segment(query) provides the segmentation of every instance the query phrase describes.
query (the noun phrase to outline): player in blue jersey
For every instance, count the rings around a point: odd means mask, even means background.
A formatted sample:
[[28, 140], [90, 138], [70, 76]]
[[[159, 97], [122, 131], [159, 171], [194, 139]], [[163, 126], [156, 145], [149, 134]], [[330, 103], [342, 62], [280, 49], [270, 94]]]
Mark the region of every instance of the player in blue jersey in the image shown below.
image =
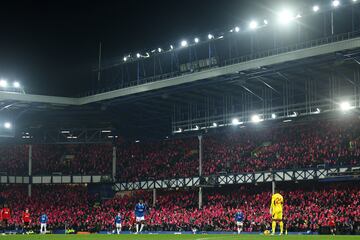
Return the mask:
[[48, 217], [47, 215], [43, 213], [40, 217], [40, 226], [41, 224], [40, 233], [42, 234], [46, 234], [47, 230]]
[[115, 222], [116, 230], [117, 234], [120, 234], [122, 226], [122, 220], [121, 215], [119, 212], [115, 218]]
[[235, 215], [235, 220], [237, 228], [237, 229], [239, 235], [243, 229], [243, 223], [245, 219], [244, 214], [240, 211], [238, 211]]
[[[135, 207], [136, 226], [136, 234], [137, 234], [143, 230], [145, 219], [145, 215], [146, 207], [144, 203], [143, 204], [143, 200], [139, 200], [139, 204], [138, 202]], [[139, 224], [141, 225], [140, 230], [139, 232]]]

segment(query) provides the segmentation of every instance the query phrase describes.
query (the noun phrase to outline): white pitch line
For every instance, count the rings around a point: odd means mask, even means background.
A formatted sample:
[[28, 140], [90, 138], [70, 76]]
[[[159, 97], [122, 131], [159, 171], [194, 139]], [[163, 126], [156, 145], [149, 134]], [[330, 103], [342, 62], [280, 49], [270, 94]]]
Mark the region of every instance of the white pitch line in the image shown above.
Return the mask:
[[200, 238], [194, 239], [196, 240], [206, 240], [219, 239], [223, 239], [229, 237], [229, 235], [226, 236], [226, 235], [222, 237], [212, 237]]

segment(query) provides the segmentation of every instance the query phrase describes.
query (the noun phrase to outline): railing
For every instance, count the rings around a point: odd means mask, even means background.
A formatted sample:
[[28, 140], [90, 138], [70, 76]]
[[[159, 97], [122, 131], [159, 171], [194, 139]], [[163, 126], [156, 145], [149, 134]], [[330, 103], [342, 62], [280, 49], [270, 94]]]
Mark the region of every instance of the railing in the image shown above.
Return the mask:
[[75, 175], [53, 176], [49, 175], [39, 176], [17, 176], [12, 175], [8, 176], [0, 176], [0, 184], [56, 184], [85, 184], [94, 183], [111, 182], [112, 178], [108, 175]]
[[[355, 38], [360, 36], [360, 31], [355, 31], [322, 38], [314, 40], [311, 40], [284, 47], [271, 49], [252, 54], [246, 55], [240, 57], [228, 59], [222, 61], [218, 61], [218, 65], [207, 68], [199, 69], [195, 72], [200, 72], [215, 68], [222, 67], [254, 60], [286, 53], [309, 48], [323, 45], [331, 43], [338, 42]], [[192, 74], [194, 72], [171, 72], [167, 73], [129, 82], [115, 85], [114, 86], [94, 91], [89, 91], [80, 96], [88, 96], [101, 93], [140, 85], [158, 81], [176, 77]]]

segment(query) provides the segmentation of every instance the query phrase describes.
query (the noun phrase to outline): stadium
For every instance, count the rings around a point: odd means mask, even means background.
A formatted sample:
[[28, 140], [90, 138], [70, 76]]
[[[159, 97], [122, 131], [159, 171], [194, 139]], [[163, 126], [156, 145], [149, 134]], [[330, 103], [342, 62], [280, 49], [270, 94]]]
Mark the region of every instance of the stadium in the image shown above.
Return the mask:
[[[155, 1], [128, 1], [100, 3], [29, 3], [4, 4], [4, 35], [0, 43], [0, 239], [192, 239], [196, 240], [229, 239], [360, 239], [360, 0], [284, 1], [214, 1], [208, 0], [166, 4]], [[121, 33], [113, 31], [121, 27]]]

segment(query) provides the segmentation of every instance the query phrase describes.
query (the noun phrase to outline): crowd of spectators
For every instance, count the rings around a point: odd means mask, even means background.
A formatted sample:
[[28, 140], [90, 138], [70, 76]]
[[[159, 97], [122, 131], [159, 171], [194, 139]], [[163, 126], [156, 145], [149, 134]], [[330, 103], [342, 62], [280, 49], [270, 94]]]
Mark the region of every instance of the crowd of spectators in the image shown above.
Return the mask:
[[54, 173], [56, 172], [64, 174], [101, 175], [111, 173], [112, 157], [112, 144], [70, 144], [66, 145], [33, 145], [33, 174], [37, 175], [44, 174]]
[[[209, 175], [223, 173], [236, 173], [262, 171], [273, 169], [307, 168], [322, 165], [330, 166], [335, 165], [360, 165], [360, 119], [351, 117], [328, 120], [317, 120], [278, 124], [274, 126], [262, 124], [241, 128], [230, 127], [215, 133], [203, 135], [203, 175]], [[117, 163], [118, 181], [135, 181], [153, 179], [161, 179], [183, 177], [189, 177], [198, 175], [198, 141], [197, 136], [179, 139], [168, 139], [160, 141], [126, 142], [116, 143], [117, 151]], [[49, 145], [33, 145], [32, 157], [33, 175], [60, 173], [65, 174], [79, 174], [110, 175], [112, 171], [112, 144], [83, 144]], [[28, 146], [24, 145], [5, 146], [0, 145], [0, 162], [1, 172], [5, 172], [9, 175], [14, 174], [27, 175]]]
[[[267, 126], [263, 127], [259, 126], [237, 129], [228, 129], [219, 133], [204, 135], [203, 140], [204, 158], [203, 163], [203, 175], [209, 175], [223, 173], [234, 173], [251, 172], [281, 169], [307, 168], [320, 166], [333, 166], [356, 165], [360, 164], [360, 146], [359, 142], [360, 132], [360, 120], [352, 118], [346, 119], [342, 118], [333, 120], [310, 121], [301, 123], [280, 125], [275, 128]], [[165, 178], [194, 176], [198, 174], [198, 142], [197, 137], [149, 143], [137, 143], [129, 144], [124, 147], [119, 147], [119, 169], [121, 169], [119, 177], [123, 181], [134, 181], [155, 178], [160, 179]]]
[[275, 129], [271, 128], [263, 128], [259, 127], [239, 132], [230, 132], [226, 134], [214, 136], [205, 139], [204, 148], [205, 153], [204, 168], [205, 175], [215, 174], [219, 172], [229, 172], [233, 173], [263, 171], [271, 169], [304, 168], [315, 167], [319, 165], [327, 166], [342, 165], [358, 165], [360, 162], [360, 147], [359, 143], [360, 131], [360, 123], [359, 119], [338, 119], [329, 121], [313, 121], [296, 125], [282, 126]]
[[[105, 175], [111, 173], [112, 157], [112, 144], [61, 144], [57, 145], [53, 144], [34, 144], [32, 147], [32, 175], [66, 174], [93, 175]], [[0, 176], [1, 173], [9, 175], [27, 175], [28, 173], [29, 145], [0, 145]]]
[[[240, 210], [245, 214], [244, 230], [248, 232], [262, 232], [270, 227], [271, 221], [269, 210], [271, 195], [269, 190], [270, 186], [243, 186], [209, 189], [204, 191], [204, 204], [202, 208], [198, 208], [197, 194], [195, 190], [159, 191], [156, 204], [152, 206], [152, 194], [148, 192], [139, 192], [130, 194], [118, 195], [110, 199], [99, 201], [94, 195], [90, 194], [85, 186], [56, 185], [52, 186], [35, 186], [31, 197], [27, 197], [27, 188], [22, 186], [13, 186], [1, 187], [0, 198], [10, 206], [12, 218], [9, 222], [12, 228], [21, 228], [21, 217], [24, 210], [29, 207], [32, 221], [31, 228], [39, 229], [39, 216], [45, 212], [49, 218], [49, 228], [56, 229], [73, 228], [77, 231], [86, 231], [95, 232], [103, 230], [110, 231], [114, 229], [114, 218], [119, 211], [124, 218], [123, 229], [128, 230], [133, 223], [134, 211], [134, 206], [140, 198], [145, 200], [149, 207], [146, 217], [146, 229], [154, 231], [191, 231], [194, 227], [199, 231], [232, 231], [236, 229], [234, 218], [235, 213]], [[339, 231], [360, 233], [360, 188], [356, 183], [321, 185], [311, 183], [307, 185], [294, 184], [289, 187], [280, 187], [285, 200], [284, 215], [287, 231], [311, 231], [315, 232], [324, 227], [328, 226], [330, 221], [334, 220]]]

